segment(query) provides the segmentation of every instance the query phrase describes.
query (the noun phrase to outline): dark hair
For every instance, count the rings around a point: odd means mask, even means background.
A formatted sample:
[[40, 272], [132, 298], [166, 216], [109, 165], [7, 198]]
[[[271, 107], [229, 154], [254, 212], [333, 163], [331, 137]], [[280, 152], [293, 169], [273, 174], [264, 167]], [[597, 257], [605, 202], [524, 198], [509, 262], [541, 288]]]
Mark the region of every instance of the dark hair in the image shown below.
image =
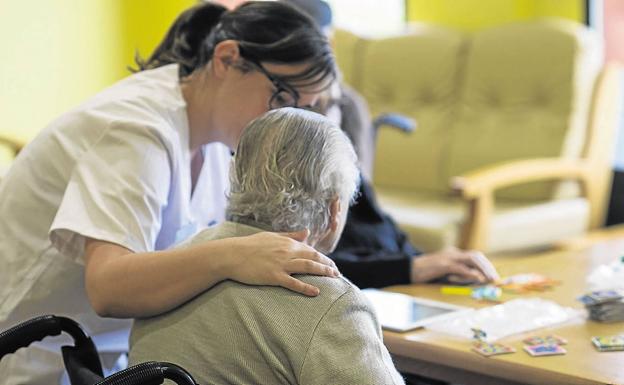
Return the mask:
[[310, 16], [321, 28], [326, 28], [331, 26], [332, 22], [332, 12], [331, 8], [327, 2], [322, 0], [282, 0]]
[[136, 61], [140, 71], [174, 63], [179, 63], [179, 75], [183, 77], [204, 66], [211, 60], [215, 45], [225, 40], [234, 40], [238, 42], [241, 57], [254, 63], [267, 62], [281, 64], [311, 63], [302, 73], [279, 77], [284, 81], [293, 82], [302, 87], [313, 85], [328, 77], [335, 78], [336, 74], [335, 62], [329, 43], [314, 21], [308, 16], [290, 5], [280, 2], [250, 1], [231, 11], [219, 5], [208, 2], [199, 4], [183, 12], [175, 21], [164, 38], [146, 62], [137, 57]]

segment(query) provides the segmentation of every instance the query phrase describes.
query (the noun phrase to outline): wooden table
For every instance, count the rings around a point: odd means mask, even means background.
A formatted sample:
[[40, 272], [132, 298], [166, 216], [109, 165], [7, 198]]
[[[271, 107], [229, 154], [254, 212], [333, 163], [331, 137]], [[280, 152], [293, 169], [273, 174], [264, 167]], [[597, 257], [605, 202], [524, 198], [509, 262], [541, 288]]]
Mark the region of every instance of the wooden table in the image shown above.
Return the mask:
[[[624, 323], [607, 324], [581, 319], [569, 323], [529, 333], [512, 336], [499, 341], [516, 347], [517, 353], [486, 358], [469, 350], [472, 342], [425, 329], [404, 333], [384, 332], [384, 340], [400, 371], [463, 384], [495, 384], [499, 385], [510, 384], [624, 384], [624, 352], [597, 352], [590, 341], [592, 336], [609, 335], [624, 333]], [[492, 260], [502, 277], [520, 273], [536, 272], [562, 281], [551, 291], [519, 295], [503, 294], [502, 300], [532, 296], [537, 296], [554, 301], [564, 306], [583, 308], [575, 298], [586, 291], [585, 277], [598, 265], [608, 263], [624, 254], [624, 238], [602, 242], [581, 250], [563, 250], [527, 256], [493, 256]], [[524, 352], [521, 340], [531, 335], [546, 335], [551, 332], [568, 339], [567, 354], [560, 356], [532, 357]], [[441, 294], [438, 285], [411, 285], [407, 286], [392, 286], [389, 290], [465, 306], [478, 307], [488, 306], [467, 297]]]

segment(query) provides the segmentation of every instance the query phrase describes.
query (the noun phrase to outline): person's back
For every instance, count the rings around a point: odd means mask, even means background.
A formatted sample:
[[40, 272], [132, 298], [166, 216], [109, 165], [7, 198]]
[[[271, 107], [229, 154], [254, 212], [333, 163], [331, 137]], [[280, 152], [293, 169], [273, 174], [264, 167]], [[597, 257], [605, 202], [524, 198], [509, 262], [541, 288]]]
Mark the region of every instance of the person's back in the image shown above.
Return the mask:
[[[158, 317], [136, 321], [132, 331], [130, 360], [132, 364], [152, 360], [173, 362], [187, 369], [199, 383], [227, 384], [402, 384], [402, 380], [394, 368], [390, 357], [382, 342], [379, 324], [371, 307], [359, 289], [343, 278], [338, 279], [314, 276], [302, 276], [301, 280], [319, 287], [321, 295], [311, 298], [293, 293], [283, 288], [267, 286], [250, 286], [231, 281], [225, 281], [174, 311]], [[252, 234], [262, 230], [241, 224], [227, 222], [217, 227], [206, 230], [194, 238], [193, 242]]]
[[[393, 366], [389, 353], [383, 344], [380, 326], [371, 307], [357, 287], [343, 278], [324, 278], [316, 276], [298, 276], [303, 282], [317, 286], [321, 293], [312, 299], [272, 286], [248, 286], [232, 281], [223, 282], [171, 312], [154, 318], [136, 321], [132, 331], [130, 356], [131, 364], [152, 360], [173, 362], [189, 370], [199, 381], [214, 384], [402, 384], [403, 380]], [[247, 126], [242, 134], [230, 175], [231, 188], [226, 214], [228, 222], [201, 232], [190, 241], [191, 245], [239, 236], [253, 236], [262, 230], [281, 232], [309, 229], [305, 242], [323, 254], [334, 249], [344, 227], [348, 205], [352, 202], [358, 185], [357, 158], [347, 136], [327, 119], [318, 114], [299, 109], [285, 108], [270, 111]], [[288, 272], [309, 261], [293, 257], [284, 267]], [[294, 250], [284, 250], [279, 251], [290, 256]]]

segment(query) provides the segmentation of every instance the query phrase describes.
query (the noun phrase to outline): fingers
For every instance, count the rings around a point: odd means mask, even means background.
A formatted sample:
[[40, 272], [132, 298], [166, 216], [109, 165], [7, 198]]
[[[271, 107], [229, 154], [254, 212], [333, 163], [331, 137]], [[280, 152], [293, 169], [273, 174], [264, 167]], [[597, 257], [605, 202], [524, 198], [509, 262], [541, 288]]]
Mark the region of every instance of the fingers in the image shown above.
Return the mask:
[[332, 259], [317, 251], [313, 248], [307, 245], [302, 244], [300, 248], [294, 250], [290, 253], [291, 259], [304, 259], [316, 262], [328, 266], [337, 270], [335, 263]]
[[339, 277], [340, 274], [336, 268], [321, 263], [306, 259], [294, 259], [289, 262], [286, 268], [286, 272], [289, 274], [309, 274], [322, 276], [335, 277]]
[[290, 232], [278, 233], [279, 234], [300, 242], [304, 242], [308, 237], [310, 233], [308, 229], [302, 229], [302, 230], [294, 232]]
[[471, 250], [469, 251], [460, 251], [453, 255], [453, 259], [458, 262], [460, 262], [474, 269], [477, 269], [486, 279], [486, 281], [494, 281], [500, 278], [495, 268], [489, 260], [485, 257], [483, 253], [475, 250]]
[[477, 269], [469, 267], [461, 263], [455, 263], [448, 266], [449, 281], [457, 283], [470, 283], [475, 282], [482, 283], [487, 281], [486, 277], [482, 272]]
[[[309, 259], [332, 267], [335, 269], [337, 269], [334, 261], [321, 253], [313, 249], [311, 246], [305, 245], [304, 247], [298, 250], [293, 250], [292, 257], [293, 259], [298, 258]], [[279, 235], [287, 237], [299, 242], [305, 242], [307, 239], [310, 233], [308, 229], [304, 229], [296, 232], [290, 232], [278, 233]]]
[[478, 265], [480, 269], [484, 274], [490, 281], [495, 281], [500, 279], [500, 277], [494, 266], [489, 259], [485, 257], [485, 256], [481, 251], [471, 250], [470, 252], [474, 261]]
[[280, 287], [281, 286], [290, 290], [296, 292], [312, 297], [316, 296], [321, 292], [318, 288], [312, 285], [305, 283], [298, 279], [288, 275], [285, 275], [283, 279], [280, 283]]
[[320, 263], [331, 267], [337, 271], [338, 269], [334, 261], [330, 258], [321, 253], [317, 252], [315, 252], [318, 259], [313, 259], [316, 261]]
[[455, 274], [451, 274], [447, 276], [447, 281], [450, 283], [454, 284], [465, 285], [469, 284], [474, 283], [474, 281], [470, 281], [465, 279], [458, 275]]
[[[288, 274], [309, 274], [333, 277], [339, 277], [340, 274], [333, 260], [309, 246], [301, 243], [288, 254], [290, 258], [286, 269]], [[285, 235], [296, 235], [300, 236], [304, 235], [304, 239], [309, 235], [309, 231], [306, 229], [296, 233], [282, 233]]]

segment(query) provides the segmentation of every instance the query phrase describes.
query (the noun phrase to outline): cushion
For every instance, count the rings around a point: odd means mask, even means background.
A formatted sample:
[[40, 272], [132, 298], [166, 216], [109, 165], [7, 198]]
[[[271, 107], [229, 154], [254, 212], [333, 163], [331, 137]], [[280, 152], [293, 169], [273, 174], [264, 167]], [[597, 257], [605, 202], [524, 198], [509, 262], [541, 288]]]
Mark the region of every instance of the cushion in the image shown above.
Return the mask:
[[[594, 35], [569, 21], [543, 21], [510, 24], [484, 30], [473, 36], [464, 69], [463, 84], [459, 100], [457, 119], [452, 128], [448, 165], [450, 174], [456, 175], [501, 161], [541, 157], [579, 158], [582, 154], [593, 84], [601, 66], [600, 56], [595, 50], [600, 44], [586, 44]], [[542, 182], [503, 190], [497, 195], [506, 198], [542, 200], [553, 197], [558, 183]]]
[[407, 35], [370, 41], [363, 58], [360, 91], [369, 103], [373, 117], [383, 112], [398, 112], [414, 118], [419, 125], [414, 133], [407, 135], [392, 129], [382, 129], [378, 136], [377, 155], [374, 171], [376, 185], [391, 187], [447, 191], [448, 178], [441, 175], [447, 156], [448, 130], [453, 119], [453, 112], [457, 91], [457, 78], [460, 66], [464, 39], [463, 34], [447, 28], [422, 25]]
[[[545, 201], [540, 203], [497, 200], [488, 235], [489, 242], [484, 251], [493, 252], [545, 247], [560, 239], [583, 234], [587, 229], [589, 217], [589, 205], [585, 198], [571, 198], [551, 201]], [[408, 235], [411, 242], [426, 252], [435, 251], [447, 246], [457, 245], [461, 234], [462, 226], [467, 208], [466, 204], [456, 197], [396, 190], [385, 190], [380, 187], [378, 197], [382, 208], [388, 212]]]

